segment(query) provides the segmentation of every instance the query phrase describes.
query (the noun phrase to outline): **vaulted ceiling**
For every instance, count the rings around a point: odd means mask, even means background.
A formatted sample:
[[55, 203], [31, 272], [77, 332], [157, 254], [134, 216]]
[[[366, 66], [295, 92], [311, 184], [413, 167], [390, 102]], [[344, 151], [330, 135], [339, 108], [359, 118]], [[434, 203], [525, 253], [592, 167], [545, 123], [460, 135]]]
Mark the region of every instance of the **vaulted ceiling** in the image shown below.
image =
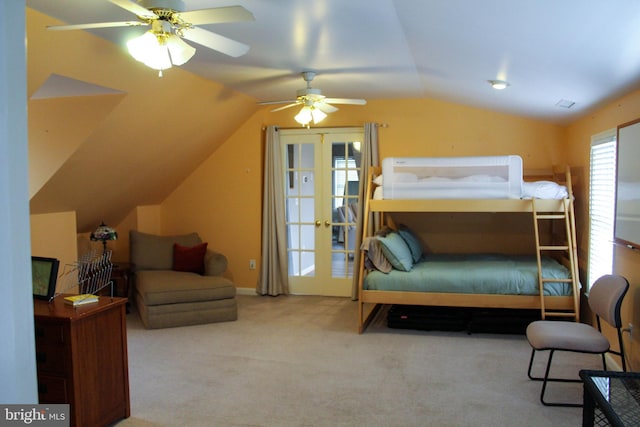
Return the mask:
[[[35, 213], [77, 210], [79, 231], [87, 231], [102, 219], [115, 223], [133, 206], [158, 203], [260, 107], [255, 102], [295, 98], [296, 90], [305, 87], [300, 72], [310, 69], [319, 73], [312, 84], [328, 96], [373, 99], [434, 98], [563, 124], [568, 123], [621, 94], [640, 86], [640, 7], [635, 0], [540, 0], [533, 2], [498, 0], [326, 0], [322, 1], [296, 0], [184, 0], [185, 11], [240, 4], [252, 13], [256, 21], [207, 25], [203, 28], [249, 45], [249, 53], [236, 59], [195, 44], [196, 54], [187, 64], [167, 70], [160, 80], [154, 71], [133, 60], [124, 48], [126, 40], [146, 30], [141, 27], [54, 32], [46, 29], [46, 25], [135, 20], [134, 15], [106, 0], [27, 0], [27, 33], [31, 210]], [[511, 86], [499, 92], [491, 88], [487, 80], [507, 80]]]
[[[241, 4], [254, 15], [255, 21], [199, 26], [251, 46], [246, 55], [236, 59], [197, 45], [196, 56], [181, 68], [263, 101], [292, 98], [298, 88], [305, 87], [299, 73], [309, 69], [319, 73], [314, 83], [328, 96], [373, 99], [431, 97], [565, 123], [603, 102], [640, 83], [640, 7], [636, 0], [548, 0], [526, 1], [489, 0], [327, 0], [319, 1], [297, 0], [183, 0], [186, 11]], [[28, 6], [69, 24], [136, 20], [130, 12], [105, 0], [27, 0]], [[120, 28], [89, 30], [123, 48], [126, 40], [145, 31], [145, 27]], [[487, 81], [492, 79], [507, 80], [512, 86], [501, 92], [492, 91]], [[557, 106], [561, 100], [576, 103], [569, 109]], [[159, 4], [165, 0], [142, 0], [147, 4]], [[50, 38], [64, 37], [52, 32]]]

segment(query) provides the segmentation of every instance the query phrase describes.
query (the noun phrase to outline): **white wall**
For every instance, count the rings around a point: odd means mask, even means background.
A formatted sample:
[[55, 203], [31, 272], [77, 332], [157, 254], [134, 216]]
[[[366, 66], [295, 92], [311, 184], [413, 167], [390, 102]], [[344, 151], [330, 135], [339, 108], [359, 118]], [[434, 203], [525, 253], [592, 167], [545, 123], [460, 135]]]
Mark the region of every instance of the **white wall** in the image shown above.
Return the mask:
[[36, 372], [32, 290], [31, 286], [27, 133], [25, 27], [25, 0], [0, 0], [0, 88], [0, 225], [0, 294], [0, 377], [2, 381], [0, 388], [0, 402], [4, 404], [33, 404], [38, 402]]

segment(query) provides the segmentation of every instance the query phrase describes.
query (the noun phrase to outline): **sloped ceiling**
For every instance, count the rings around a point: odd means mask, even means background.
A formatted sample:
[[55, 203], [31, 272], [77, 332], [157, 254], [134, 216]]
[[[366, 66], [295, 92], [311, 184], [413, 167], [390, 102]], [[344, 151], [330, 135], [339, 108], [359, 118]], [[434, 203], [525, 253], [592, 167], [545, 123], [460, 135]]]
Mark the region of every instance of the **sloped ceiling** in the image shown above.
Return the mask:
[[[76, 210], [79, 232], [91, 231], [102, 221], [117, 225], [135, 206], [160, 203], [174, 189], [238, 127], [258, 109], [255, 99], [178, 69], [162, 78], [150, 77], [148, 68], [128, 59], [115, 44], [85, 32], [67, 33], [53, 40], [45, 27], [60, 22], [27, 8], [27, 45], [29, 110], [30, 206], [32, 214]], [[52, 79], [56, 84], [56, 92], [51, 91]]]
[[30, 98], [31, 100], [40, 99], [88, 96], [95, 95], [118, 94], [123, 93], [116, 89], [105, 87], [90, 83], [55, 74], [51, 74], [47, 79]]
[[[196, 55], [180, 68], [263, 101], [289, 99], [304, 85], [299, 72], [310, 70], [319, 72], [313, 84], [329, 97], [377, 99], [432, 98], [566, 124], [640, 85], [640, 11], [637, 0], [354, 0], [183, 0], [181, 10], [188, 11], [234, 5], [241, 5], [254, 15], [255, 21], [202, 25], [202, 28], [250, 45], [247, 55], [235, 58], [196, 45]], [[26, 0], [28, 6], [70, 24], [133, 20], [135, 15], [108, 0]], [[131, 38], [145, 32], [145, 27], [114, 27], [88, 30], [122, 47]], [[495, 91], [487, 84], [489, 79], [504, 79], [512, 84], [506, 91]], [[167, 0], [132, 0], [148, 6], [166, 4]], [[570, 109], [555, 105], [562, 100], [576, 102]]]

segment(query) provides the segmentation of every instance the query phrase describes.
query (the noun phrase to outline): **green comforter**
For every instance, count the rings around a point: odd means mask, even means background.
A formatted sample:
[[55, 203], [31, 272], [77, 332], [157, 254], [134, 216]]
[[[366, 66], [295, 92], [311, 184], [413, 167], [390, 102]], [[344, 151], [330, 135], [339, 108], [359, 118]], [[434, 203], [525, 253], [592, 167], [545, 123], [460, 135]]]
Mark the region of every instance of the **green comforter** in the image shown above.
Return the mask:
[[[495, 254], [427, 254], [408, 272], [394, 270], [386, 274], [379, 271], [370, 271], [365, 278], [364, 290], [387, 290], [425, 292], [491, 294], [522, 295], [538, 295], [538, 272], [536, 256], [514, 256]], [[549, 257], [542, 257], [543, 278], [570, 278], [570, 272], [566, 267]], [[550, 282], [545, 284], [545, 295], [554, 296], [566, 296], [572, 294], [570, 283]]]

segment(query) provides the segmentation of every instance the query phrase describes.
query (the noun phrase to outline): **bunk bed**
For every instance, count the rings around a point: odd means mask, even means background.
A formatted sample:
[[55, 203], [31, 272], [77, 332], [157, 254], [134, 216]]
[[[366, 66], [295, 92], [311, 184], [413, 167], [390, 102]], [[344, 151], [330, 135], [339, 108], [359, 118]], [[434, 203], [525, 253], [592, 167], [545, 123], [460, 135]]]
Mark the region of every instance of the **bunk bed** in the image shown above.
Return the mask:
[[[530, 213], [535, 236], [536, 255], [511, 257], [482, 254], [458, 255], [444, 259], [442, 255], [416, 257], [413, 267], [396, 266], [385, 272], [373, 269], [366, 250], [360, 251], [358, 290], [358, 331], [362, 334], [380, 307], [387, 305], [407, 305], [486, 308], [539, 309], [542, 318], [553, 316], [572, 318], [579, 322], [579, 289], [573, 196], [570, 168], [566, 167], [563, 174], [536, 171], [525, 176], [522, 171], [522, 162], [519, 156], [499, 156], [493, 157], [437, 158], [392, 158], [383, 160], [382, 168], [374, 167], [370, 169], [364, 204], [363, 231], [362, 242], [369, 242], [374, 237], [367, 232], [376, 213], [378, 224], [397, 229], [390, 214], [411, 212], [484, 213]], [[550, 243], [541, 238], [541, 225], [544, 221], [561, 222], [562, 241]], [[521, 280], [522, 276], [513, 265], [523, 262], [530, 278], [533, 267], [535, 284], [508, 283]], [[498, 286], [493, 272], [498, 264], [511, 270], [506, 284]], [[444, 282], [438, 282], [434, 277], [438, 275], [430, 268], [439, 263], [445, 265]], [[491, 271], [490, 276], [482, 280], [482, 270]], [[471, 277], [467, 288], [459, 287]], [[558, 268], [567, 271], [566, 275], [557, 272]], [[478, 281], [488, 282], [480, 287]], [[435, 285], [427, 284], [435, 279]], [[554, 180], [539, 180], [549, 177]], [[454, 264], [459, 261], [467, 264]]]

